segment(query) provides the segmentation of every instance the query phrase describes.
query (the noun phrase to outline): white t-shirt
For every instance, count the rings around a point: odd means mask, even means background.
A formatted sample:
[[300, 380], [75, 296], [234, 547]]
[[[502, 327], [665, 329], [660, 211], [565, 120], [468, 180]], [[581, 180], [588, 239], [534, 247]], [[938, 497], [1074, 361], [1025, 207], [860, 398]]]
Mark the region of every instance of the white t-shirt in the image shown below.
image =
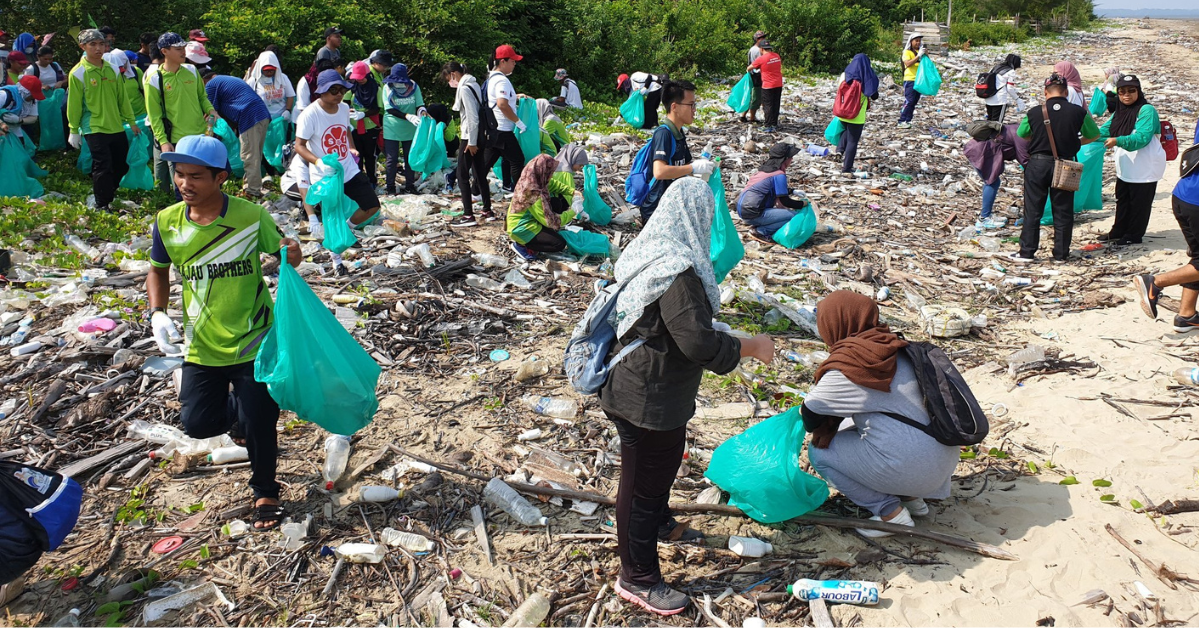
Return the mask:
[[662, 89], [662, 83], [658, 81], [657, 76], [642, 72], [634, 72], [630, 77], [630, 81], [633, 89], [647, 89], [648, 92], [653, 92]]
[[492, 71], [488, 76], [487, 100], [493, 111], [497, 122], [497, 130], [502, 131], [513, 131], [515, 123], [507, 118], [498, 105], [500, 99], [506, 99], [513, 112], [517, 111], [517, 96], [512, 84], [506, 75], [498, 71]]
[[1011, 104], [1015, 105], [1019, 99], [1016, 90], [1016, 84], [1018, 80], [1018, 76], [1014, 68], [996, 75], [996, 82], [997, 92], [992, 96], [984, 100], [986, 105], [994, 106]]
[[[297, 121], [296, 137], [306, 140], [308, 149], [319, 159], [327, 154], [336, 154], [344, 170], [344, 180], [347, 181], [354, 177], [360, 170], [354, 157], [350, 152], [352, 144], [348, 104], [340, 103], [336, 114], [329, 115], [317, 102], [303, 110]], [[317, 170], [310, 164], [310, 180], [314, 182], [322, 178]]]
[[295, 98], [296, 94], [288, 79], [282, 79], [276, 74], [275, 80], [268, 83], [265, 76], [253, 86], [256, 92], [263, 99], [272, 118], [279, 117], [286, 108], [286, 98]]
[[311, 103], [311, 92], [308, 84], [306, 80], [302, 78], [297, 83], [294, 91], [296, 99], [292, 119], [294, 123], [299, 116]]
[[1086, 104], [1082, 93], [1077, 89], [1072, 86], [1068, 86], [1068, 102], [1084, 108], [1086, 108]]
[[563, 83], [560, 94], [560, 97], [564, 98], [568, 107], [582, 109], [583, 107], [580, 91], [576, 83], [571, 79], [566, 79]]
[[[58, 80], [57, 74], [53, 64], [43, 68], [38, 64], [29, 65], [24, 74], [38, 77], [42, 84], [44, 90], [50, 89], [54, 87]], [[66, 78], [66, 73], [64, 72], [62, 77]]]

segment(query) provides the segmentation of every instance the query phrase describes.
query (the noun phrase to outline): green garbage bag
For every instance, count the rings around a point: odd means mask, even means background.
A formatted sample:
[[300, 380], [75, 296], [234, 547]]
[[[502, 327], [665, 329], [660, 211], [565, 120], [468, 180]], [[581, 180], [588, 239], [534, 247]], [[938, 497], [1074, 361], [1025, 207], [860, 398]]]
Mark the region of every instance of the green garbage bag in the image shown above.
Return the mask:
[[517, 112], [518, 117], [524, 124], [526, 129], [523, 133], [518, 129], [514, 129], [526, 163], [541, 153], [541, 130], [535, 100], [530, 98], [521, 98], [518, 103]]
[[750, 73], [746, 73], [742, 78], [732, 89], [726, 103], [737, 113], [745, 113], [750, 109], [752, 102], [752, 81]]
[[754, 520], [764, 523], [782, 522], [810, 512], [822, 505], [829, 495], [829, 488], [825, 481], [801, 470], [799, 459], [805, 433], [798, 406], [783, 413], [773, 416], [728, 439], [713, 452], [705, 477], [730, 495], [729, 504], [737, 507]]
[[844, 131], [844, 125], [840, 118], [834, 117], [833, 118], [827, 127], [824, 133], [825, 140], [833, 146], [837, 146]]
[[773, 241], [789, 249], [795, 249], [807, 242], [814, 232], [817, 224], [815, 213], [810, 204], [799, 210], [793, 218], [773, 235]]
[[90, 175], [92, 170], [92, 159], [89, 146], [85, 138], [81, 138], [80, 154], [76, 162], [76, 166], [79, 171], [86, 175]]
[[21, 140], [13, 132], [0, 136], [0, 197], [19, 197], [40, 198], [44, 193], [44, 188], [38, 180], [48, 174], [35, 164], [28, 154]]
[[331, 169], [333, 173], [322, 178], [309, 187], [305, 199], [309, 205], [320, 205], [325, 232], [323, 246], [334, 253], [339, 254], [355, 244], [357, 240], [347, 222], [358, 207], [356, 202], [346, 196], [344, 192], [344, 170], [336, 155], [327, 154], [320, 159], [326, 169]]
[[584, 182], [583, 187], [583, 204], [584, 210], [590, 218], [593, 224], [605, 226], [611, 222], [613, 211], [598, 193], [598, 180], [596, 167], [591, 164], [584, 166], [583, 173]]
[[264, 157], [267, 163], [280, 172], [285, 170], [283, 154], [287, 132], [287, 120], [282, 117], [276, 117], [269, 123], [263, 147]]
[[26, 135], [22, 134], [20, 141], [21, 145], [27, 156], [31, 159], [36, 155], [37, 147], [35, 143]]
[[[1103, 209], [1102, 191], [1103, 185], [1103, 168], [1106, 148], [1103, 142], [1095, 142], [1082, 146], [1075, 159], [1084, 165], [1079, 188], [1074, 194], [1074, 213]], [[1047, 199], [1040, 225], [1050, 225], [1053, 221], [1052, 216], [1051, 199]]]
[[922, 57], [918, 65], [917, 76], [913, 87], [919, 93], [925, 96], [935, 96], [939, 91], [942, 81], [941, 75], [935, 64], [928, 55]]
[[715, 215], [712, 223], [710, 255], [717, 283], [723, 282], [727, 275], [744, 258], [745, 250], [732, 220], [721, 175], [721, 170], [718, 165], [708, 180], [715, 198]]
[[244, 177], [244, 164], [240, 156], [240, 143], [237, 135], [223, 118], [217, 120], [217, 122], [213, 128], [213, 134], [220, 139], [225, 146], [227, 151], [230, 166], [234, 178], [240, 178]]
[[620, 113], [623, 118], [629, 125], [635, 129], [641, 129], [644, 124], [644, 96], [637, 90], [633, 90], [628, 98], [620, 108]]
[[450, 162], [446, 155], [446, 149], [444, 137], [445, 124], [438, 122], [429, 116], [423, 116], [414, 137], [408, 163], [410, 168], [417, 172], [424, 174], [430, 174], [451, 166]]
[[155, 182], [148, 152], [151, 131], [141, 126], [139, 134], [134, 136], [130, 128], [126, 125], [126, 133], [129, 144], [126, 161], [129, 167], [128, 171], [122, 178], [119, 184], [120, 188], [135, 190], [153, 190]]
[[610, 252], [610, 244], [608, 238], [604, 234], [583, 230], [576, 227], [565, 227], [559, 233], [566, 241], [568, 250], [581, 257], [593, 256], [602, 257], [608, 257]]
[[282, 263], [280, 269], [273, 324], [264, 339], [254, 363], [255, 379], [266, 385], [271, 396], [280, 407], [335, 434], [351, 435], [369, 424], [378, 408], [376, 388], [382, 369], [346, 330], [290, 264]]
[[1089, 106], [1089, 111], [1092, 116], [1100, 116], [1106, 113], [1107, 109], [1107, 103], [1106, 94], [1100, 89], [1096, 87], [1093, 92]]
[[64, 150], [67, 146], [66, 138], [63, 125], [62, 108], [66, 93], [66, 89], [54, 89], [45, 93], [45, 99], [38, 102], [38, 111], [40, 134], [38, 149], [43, 151], [50, 150]]

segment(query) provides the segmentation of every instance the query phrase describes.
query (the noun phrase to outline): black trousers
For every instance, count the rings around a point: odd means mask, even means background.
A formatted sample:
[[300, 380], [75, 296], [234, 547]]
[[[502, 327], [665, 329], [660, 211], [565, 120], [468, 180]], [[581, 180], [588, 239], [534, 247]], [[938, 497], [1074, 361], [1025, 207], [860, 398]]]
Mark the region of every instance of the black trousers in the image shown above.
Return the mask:
[[847, 173], [853, 172], [853, 168], [857, 149], [864, 128], [864, 124], [858, 124], [843, 122], [844, 130], [838, 144], [838, 150], [843, 154], [843, 165], [842, 172]]
[[992, 121], [1001, 121], [1004, 116], [1005, 109], [1009, 105], [986, 105], [987, 116], [987, 120]]
[[236, 422], [246, 441], [252, 473], [249, 484], [256, 498], [279, 498], [280, 486], [276, 479], [277, 458], [278, 454], [276, 425], [280, 414], [279, 407], [270, 395], [266, 386], [254, 379], [254, 361], [231, 366], [213, 367], [184, 362], [182, 369], [182, 381], [180, 393], [181, 419], [185, 433], [194, 438], [209, 438], [229, 432]]
[[107, 207], [113, 201], [121, 179], [129, 170], [127, 160], [129, 144], [124, 131], [112, 134], [94, 133], [83, 136], [90, 150], [93, 164], [92, 171], [93, 192], [97, 207]]
[[545, 253], [558, 252], [565, 250], [567, 246], [566, 240], [556, 231], [547, 227], [545, 227], [524, 246], [532, 251]]
[[[517, 182], [525, 164], [523, 154], [514, 131], [499, 131], [496, 139], [487, 146], [485, 157], [485, 165], [487, 170], [491, 169], [501, 157], [503, 158], [502, 175], [503, 186], [505, 190], [512, 191]], [[480, 180], [478, 184], [481, 192], [486, 191], [485, 180]]]
[[616, 519], [619, 553], [621, 560], [621, 580], [633, 584], [651, 586], [662, 580], [657, 548], [659, 528], [669, 517], [668, 507], [669, 496], [685, 447], [686, 425], [669, 431], [656, 431], [638, 427], [622, 418], [605, 413], [614, 423], [621, 440], [621, 472], [617, 496]]
[[460, 138], [457, 167], [457, 180], [462, 199], [464, 216], [473, 216], [472, 187], [472, 173], [475, 187], [480, 190], [482, 209], [485, 213], [491, 211], [491, 198], [486, 176], [487, 168], [485, 161], [485, 150], [479, 145], [474, 154], [470, 154], [467, 149], [469, 145], [468, 140]]
[[[1199, 271], [1199, 206], [1185, 202], [1176, 196], [1172, 196], [1172, 206], [1174, 215], [1187, 244], [1187, 252], [1190, 259], [1190, 265]], [[1199, 290], [1199, 282], [1181, 284], [1183, 288]]]
[[1140, 183], [1130, 183], [1117, 178], [1115, 187], [1116, 205], [1114, 222], [1109, 236], [1111, 240], [1141, 243], [1151, 216], [1152, 206], [1158, 182]]
[[372, 186], [377, 185], [377, 159], [379, 152], [378, 140], [382, 129], [377, 127], [362, 133], [352, 132], [353, 144], [359, 153], [361, 170], [366, 173]]
[[760, 72], [750, 72], [751, 82], [751, 98], [750, 111], [755, 111], [762, 106], [762, 81]]
[[762, 96], [764, 119], [765, 126], [770, 127], [774, 127], [778, 125], [779, 111], [781, 103], [782, 87], [776, 88], [764, 88], [762, 91]]
[[[384, 150], [386, 155], [385, 172], [385, 188], [387, 193], [394, 194], [396, 190], [396, 177], [402, 165], [406, 191], [415, 192], [416, 174], [408, 165], [409, 158], [413, 141], [384, 140]], [[403, 154], [403, 161], [399, 158], [401, 149]]]
[[658, 110], [661, 103], [663, 88], [647, 93], [644, 99], [644, 120], [642, 129], [651, 130], [659, 126]]
[[1024, 172], [1024, 221], [1020, 238], [1020, 256], [1033, 258], [1039, 246], [1040, 232], [1040, 222], [1047, 199], [1051, 202], [1054, 230], [1053, 258], [1060, 260], [1067, 259], [1070, 249], [1074, 216], [1074, 192], [1065, 191], [1051, 188], [1054, 165], [1053, 156], [1037, 154], [1030, 157]]

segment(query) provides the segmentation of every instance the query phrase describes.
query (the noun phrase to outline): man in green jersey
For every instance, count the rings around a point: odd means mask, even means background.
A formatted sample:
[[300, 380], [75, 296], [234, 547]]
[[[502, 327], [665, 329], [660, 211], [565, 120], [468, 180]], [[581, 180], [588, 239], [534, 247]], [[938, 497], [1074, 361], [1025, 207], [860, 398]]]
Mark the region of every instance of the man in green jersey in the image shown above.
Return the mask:
[[[161, 155], [174, 166], [174, 182], [184, 201], [160, 210], [153, 225], [152, 268], [147, 280], [154, 339], [165, 354], [184, 357], [180, 395], [183, 430], [193, 438], [207, 438], [229, 432], [246, 442], [252, 473], [249, 484], [255, 495], [255, 528], [272, 529], [281, 522], [284, 512], [279, 499], [280, 487], [276, 480], [277, 446], [276, 425], [280, 411], [265, 385], [254, 379], [254, 362], [262, 341], [273, 323], [272, 301], [260, 267], [260, 253], [279, 255], [282, 246], [287, 246], [287, 262], [297, 267], [302, 258], [299, 242], [283, 237], [265, 208], [243, 199], [225, 195], [220, 189], [226, 178], [227, 152], [220, 139], [193, 134], [179, 140], [174, 151]], [[173, 264], [182, 280], [185, 349], [176, 324], [165, 314], [169, 296], [169, 269]]]

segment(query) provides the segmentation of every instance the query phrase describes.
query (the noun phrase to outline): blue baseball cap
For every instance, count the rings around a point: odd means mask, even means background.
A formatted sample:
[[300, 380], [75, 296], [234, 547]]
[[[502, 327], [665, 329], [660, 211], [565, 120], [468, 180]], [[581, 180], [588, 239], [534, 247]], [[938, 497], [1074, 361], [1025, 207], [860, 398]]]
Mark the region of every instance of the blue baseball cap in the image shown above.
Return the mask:
[[321, 72], [317, 78], [317, 88], [314, 93], [317, 95], [324, 94], [331, 86], [341, 86], [347, 89], [352, 89], [352, 85], [343, 79], [341, 75], [334, 69], [329, 69]]
[[137, 52], [129, 50], [131, 51], [125, 51], [125, 55], [129, 62], [134, 65], [138, 62], [139, 58]]
[[225, 169], [228, 162], [228, 153], [222, 141], [216, 138], [203, 135], [192, 135], [182, 138], [175, 146], [176, 151], [162, 153], [161, 159], [168, 162], [183, 163]]
[[186, 47], [186, 42], [182, 37], [176, 33], [172, 32], [168, 32], [161, 35], [158, 39], [157, 44], [160, 50], [174, 47]]

